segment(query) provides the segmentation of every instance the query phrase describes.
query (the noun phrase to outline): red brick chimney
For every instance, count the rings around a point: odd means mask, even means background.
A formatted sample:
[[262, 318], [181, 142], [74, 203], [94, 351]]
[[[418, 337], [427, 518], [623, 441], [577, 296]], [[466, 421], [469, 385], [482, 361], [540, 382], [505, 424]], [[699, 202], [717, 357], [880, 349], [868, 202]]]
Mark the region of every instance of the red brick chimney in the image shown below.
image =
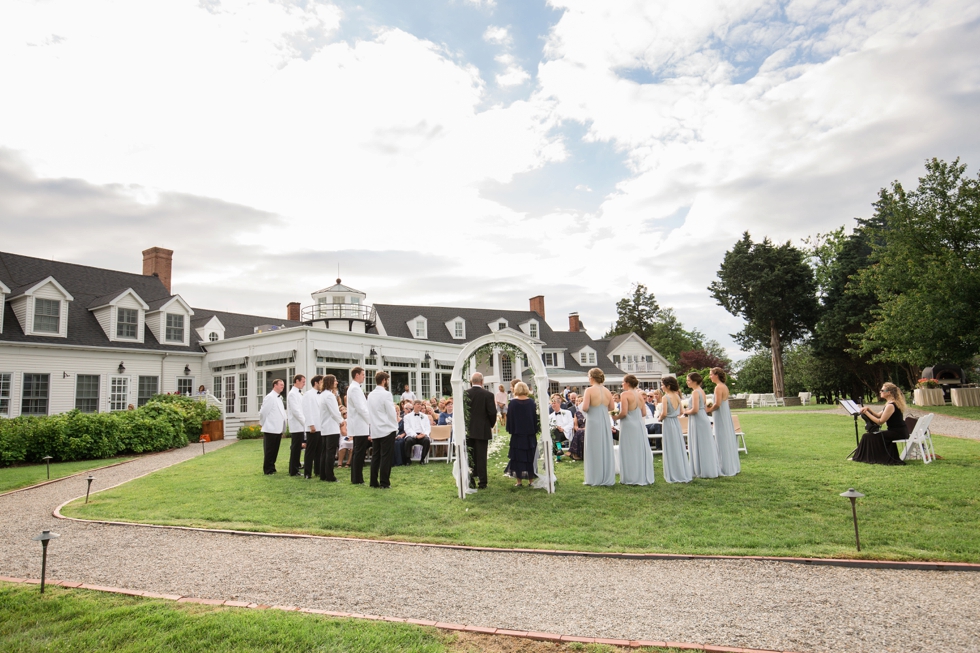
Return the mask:
[[301, 317], [301, 304], [298, 302], [291, 302], [287, 304], [287, 319], [293, 321], [300, 321]]
[[536, 313], [540, 316], [542, 320], [545, 320], [545, 312], [544, 295], [539, 295], [534, 297], [530, 298], [529, 302], [531, 311]]
[[172, 293], [171, 288], [172, 262], [173, 251], [168, 249], [157, 247], [153, 247], [142, 252], [143, 256], [143, 270], [142, 274], [148, 276], [155, 276], [159, 278], [165, 287], [168, 293]]
[[579, 319], [579, 315], [577, 312], [569, 313], [569, 332], [577, 332], [581, 331], [581, 323]]

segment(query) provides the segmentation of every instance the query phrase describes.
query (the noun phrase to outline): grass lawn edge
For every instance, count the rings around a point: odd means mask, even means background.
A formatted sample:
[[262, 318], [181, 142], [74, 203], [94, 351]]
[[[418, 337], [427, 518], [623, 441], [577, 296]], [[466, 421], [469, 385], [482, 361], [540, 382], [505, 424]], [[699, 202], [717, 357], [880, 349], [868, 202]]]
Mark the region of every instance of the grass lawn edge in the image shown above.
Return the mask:
[[165, 453], [174, 449], [145, 454], [136, 454], [132, 456], [124, 457], [125, 459], [112, 463], [82, 470], [68, 475], [48, 480], [47, 479], [41, 482], [0, 492], [0, 497], [41, 487], [78, 476], [84, 474], [90, 474], [93, 472], [110, 468], [136, 461], [145, 457]]

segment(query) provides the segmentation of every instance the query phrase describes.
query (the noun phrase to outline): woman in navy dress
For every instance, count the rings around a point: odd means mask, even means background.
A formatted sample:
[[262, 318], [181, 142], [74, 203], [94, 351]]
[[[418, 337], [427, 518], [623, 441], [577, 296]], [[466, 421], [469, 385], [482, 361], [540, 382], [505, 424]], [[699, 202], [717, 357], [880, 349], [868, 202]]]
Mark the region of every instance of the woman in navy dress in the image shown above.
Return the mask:
[[510, 435], [509, 462], [505, 474], [517, 479], [516, 487], [521, 487], [525, 478], [531, 483], [537, 476], [534, 472], [534, 462], [540, 425], [540, 417], [534, 400], [530, 398], [528, 386], [522, 382], [515, 384], [514, 393], [515, 397], [509, 402], [506, 418], [506, 429]]

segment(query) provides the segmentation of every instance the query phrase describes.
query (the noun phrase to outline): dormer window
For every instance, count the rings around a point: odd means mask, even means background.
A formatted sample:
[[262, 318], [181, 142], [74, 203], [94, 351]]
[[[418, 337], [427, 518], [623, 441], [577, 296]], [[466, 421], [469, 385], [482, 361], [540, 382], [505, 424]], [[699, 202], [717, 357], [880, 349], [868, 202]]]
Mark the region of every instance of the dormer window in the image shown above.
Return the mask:
[[61, 301], [48, 299], [35, 298], [35, 306], [33, 331], [39, 333], [60, 333]]
[[538, 338], [538, 327], [537, 323], [533, 321], [529, 323], [529, 336], [533, 338]]
[[166, 328], [165, 339], [169, 342], [184, 342], [184, 315], [166, 314]]
[[124, 339], [137, 339], [138, 335], [139, 315], [138, 309], [117, 308], [117, 325], [116, 332], [117, 338]]
[[414, 332], [416, 338], [426, 338], [426, 321], [423, 319], [416, 319], [415, 322]]
[[217, 333], [213, 331], [209, 333], [208, 338], [209, 342], [216, 342], [220, 339]]
[[507, 323], [505, 322], [499, 322], [498, 325], [498, 330], [501, 330], [507, 328]]
[[465, 338], [464, 324], [462, 320], [458, 320], [454, 322], [454, 338]]

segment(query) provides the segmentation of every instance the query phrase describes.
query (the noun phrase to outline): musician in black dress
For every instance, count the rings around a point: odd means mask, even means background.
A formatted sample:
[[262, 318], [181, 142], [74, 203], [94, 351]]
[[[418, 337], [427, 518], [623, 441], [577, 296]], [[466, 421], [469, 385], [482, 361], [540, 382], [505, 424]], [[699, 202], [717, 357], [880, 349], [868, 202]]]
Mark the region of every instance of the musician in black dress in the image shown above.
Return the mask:
[[852, 460], [866, 463], [895, 465], [904, 464], [899, 455], [896, 441], [908, 439], [908, 434], [903, 413], [907, 408], [902, 391], [893, 383], [885, 382], [880, 391], [880, 396], [887, 402], [881, 411], [876, 411], [867, 406], [862, 407], [861, 413], [878, 425], [887, 425], [887, 429], [868, 432], [863, 436]]

